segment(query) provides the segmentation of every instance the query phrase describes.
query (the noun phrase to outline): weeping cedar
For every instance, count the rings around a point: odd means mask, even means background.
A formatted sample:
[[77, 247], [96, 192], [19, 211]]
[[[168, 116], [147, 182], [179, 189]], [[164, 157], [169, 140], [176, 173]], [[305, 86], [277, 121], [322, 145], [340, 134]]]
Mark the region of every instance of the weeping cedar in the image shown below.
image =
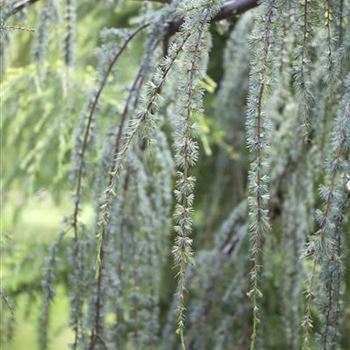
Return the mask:
[[[38, 252], [31, 264], [44, 267], [10, 283], [5, 279], [1, 294], [4, 305], [1, 342], [7, 350], [16, 334], [16, 306], [22, 296], [41, 297], [37, 349], [45, 350], [54, 346], [54, 335], [50, 325], [54, 316], [52, 307], [57, 288], [63, 287], [69, 302], [70, 336], [66, 343], [71, 349], [251, 349], [350, 349], [349, 324], [350, 287], [348, 247], [350, 180], [350, 0], [235, 0], [183, 0], [140, 2], [131, 5], [123, 0], [79, 3], [75, 0], [16, 1], [4, 1], [1, 26], [3, 150], [18, 163], [2, 160], [11, 170], [5, 174], [2, 185], [9, 195], [14, 190], [22, 192], [24, 206], [29, 195], [43, 186], [57, 198], [73, 194], [61, 228], [48, 247], [44, 241], [29, 248]], [[5, 240], [3, 246], [5, 263], [15, 259], [14, 243]], [[96, 59], [84, 47], [88, 40], [97, 46]], [[28, 251], [21, 256], [20, 269], [28, 262]], [[31, 57], [18, 55], [33, 47]], [[88, 22], [93, 28], [84, 33]], [[23, 32], [35, 26], [35, 32]], [[87, 207], [93, 214], [83, 214]], [[98, 17], [99, 25], [91, 24]]]

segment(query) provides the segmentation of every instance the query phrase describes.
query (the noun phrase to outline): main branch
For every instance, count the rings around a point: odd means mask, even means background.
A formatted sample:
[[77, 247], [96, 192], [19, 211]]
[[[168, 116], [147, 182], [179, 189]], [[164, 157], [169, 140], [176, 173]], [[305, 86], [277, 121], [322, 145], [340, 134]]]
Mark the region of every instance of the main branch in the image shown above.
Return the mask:
[[[222, 7], [215, 17], [211, 21], [218, 21], [232, 17], [236, 15], [241, 14], [253, 8], [258, 6], [258, 0], [232, 0], [224, 3]], [[13, 16], [24, 8], [40, 0], [21, 0], [13, 5], [6, 15], [6, 18]], [[183, 19], [173, 22], [166, 22], [167, 30], [167, 36], [169, 37], [176, 33], [180, 28], [184, 21]], [[171, 3], [171, 0], [147, 0], [150, 1], [154, 1], [162, 3], [167, 4]]]
[[13, 4], [8, 12], [6, 13], [5, 18], [6, 19], [14, 15], [26, 7], [35, 3], [40, 0], [22, 0]]
[[[232, 17], [236, 15], [241, 14], [245, 12], [250, 9], [257, 7], [259, 3], [258, 0], [232, 0], [224, 3], [219, 12], [210, 21], [218, 21]], [[167, 30], [167, 36], [169, 37], [175, 34], [180, 28], [184, 22], [183, 18], [179, 20], [174, 22], [166, 22]]]

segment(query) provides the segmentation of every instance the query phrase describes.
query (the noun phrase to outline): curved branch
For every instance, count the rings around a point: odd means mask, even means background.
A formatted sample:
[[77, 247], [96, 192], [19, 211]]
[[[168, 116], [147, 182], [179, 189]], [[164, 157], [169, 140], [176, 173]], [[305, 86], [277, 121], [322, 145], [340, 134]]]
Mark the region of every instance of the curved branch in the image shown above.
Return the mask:
[[[216, 16], [211, 21], [218, 21], [232, 17], [236, 15], [241, 14], [259, 5], [259, 0], [232, 0], [224, 3], [224, 4]], [[5, 19], [16, 14], [24, 8], [39, 1], [40, 0], [21, 0], [13, 5], [9, 11], [6, 15]], [[169, 22], [166, 24], [167, 28], [167, 36], [169, 37], [176, 33], [179, 29], [183, 23], [183, 19], [175, 22]], [[147, 0], [150, 1], [154, 1], [166, 4], [170, 4], [172, 0]]]
[[5, 18], [6, 19], [14, 15], [26, 7], [35, 3], [39, 1], [40, 0], [21, 0], [11, 6], [10, 5], [10, 10], [6, 13]]
[[224, 4], [217, 15], [212, 19], [215, 21], [219, 21], [223, 19], [229, 18], [236, 15], [241, 14], [253, 8], [258, 6], [259, 4], [258, 0], [232, 0], [234, 1], [229, 1], [225, 3]]
[[[232, 17], [243, 13], [249, 10], [258, 6], [260, 1], [256, 0], [232, 0], [224, 3], [219, 12], [213, 17], [211, 21], [218, 21]], [[183, 18], [179, 20], [174, 22], [168, 22], [165, 24], [166, 28], [166, 37], [169, 37], [175, 34], [180, 28], [184, 22]]]
[[72, 225], [74, 230], [74, 236], [77, 237], [78, 225], [78, 215], [80, 208], [80, 196], [82, 184], [82, 175], [84, 162], [84, 158], [87, 147], [89, 137], [94, 114], [98, 104], [100, 96], [107, 82], [109, 76], [115, 63], [126, 48], [130, 41], [139, 33], [149, 25], [149, 22], [139, 27], [128, 36], [120, 48], [116, 52], [108, 67], [93, 101], [87, 120], [87, 125], [85, 129], [83, 140], [82, 147], [79, 154], [79, 162], [77, 178], [76, 186], [75, 191], [75, 204], [74, 208], [73, 221]]

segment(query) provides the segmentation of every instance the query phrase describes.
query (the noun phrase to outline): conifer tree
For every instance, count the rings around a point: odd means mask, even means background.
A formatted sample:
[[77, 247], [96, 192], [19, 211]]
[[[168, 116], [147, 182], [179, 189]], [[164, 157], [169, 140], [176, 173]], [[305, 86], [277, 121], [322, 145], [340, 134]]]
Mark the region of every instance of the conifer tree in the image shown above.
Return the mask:
[[[349, 349], [349, 261], [350, 137], [350, 0], [177, 0], [80, 2], [75, 0], [8, 0], [1, 2], [1, 103], [2, 163], [6, 169], [2, 183], [7, 218], [2, 243], [4, 281], [0, 294], [4, 308], [0, 342], [8, 350], [21, 335], [22, 314], [28, 314], [37, 321], [36, 348], [44, 350], [54, 349], [58, 333], [56, 307], [64, 304], [66, 347], [78, 350], [124, 349], [129, 350], [251, 349], [332, 350]], [[33, 206], [41, 213], [24, 221]], [[63, 219], [59, 226], [52, 217], [58, 210]], [[32, 240], [31, 230], [40, 238]]]

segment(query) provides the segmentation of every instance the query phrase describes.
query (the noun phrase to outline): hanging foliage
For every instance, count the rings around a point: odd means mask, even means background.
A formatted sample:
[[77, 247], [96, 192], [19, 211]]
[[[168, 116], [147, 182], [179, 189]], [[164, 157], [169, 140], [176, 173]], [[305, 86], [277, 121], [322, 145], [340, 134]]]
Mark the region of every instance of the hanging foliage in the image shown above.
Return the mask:
[[[1, 110], [2, 156], [5, 229], [1, 240], [3, 253], [1, 299], [4, 311], [0, 340], [5, 349], [17, 349], [21, 323], [31, 318], [37, 323], [34, 348], [88, 350], [123, 349], [241, 350], [278, 349], [333, 350], [350, 348], [349, 325], [350, 285], [349, 258], [350, 142], [350, 0], [312, 0], [178, 0], [128, 1], [25, 0], [1, 2]], [[57, 327], [57, 309], [61, 306], [64, 324]], [[56, 339], [64, 329], [64, 346]]]

